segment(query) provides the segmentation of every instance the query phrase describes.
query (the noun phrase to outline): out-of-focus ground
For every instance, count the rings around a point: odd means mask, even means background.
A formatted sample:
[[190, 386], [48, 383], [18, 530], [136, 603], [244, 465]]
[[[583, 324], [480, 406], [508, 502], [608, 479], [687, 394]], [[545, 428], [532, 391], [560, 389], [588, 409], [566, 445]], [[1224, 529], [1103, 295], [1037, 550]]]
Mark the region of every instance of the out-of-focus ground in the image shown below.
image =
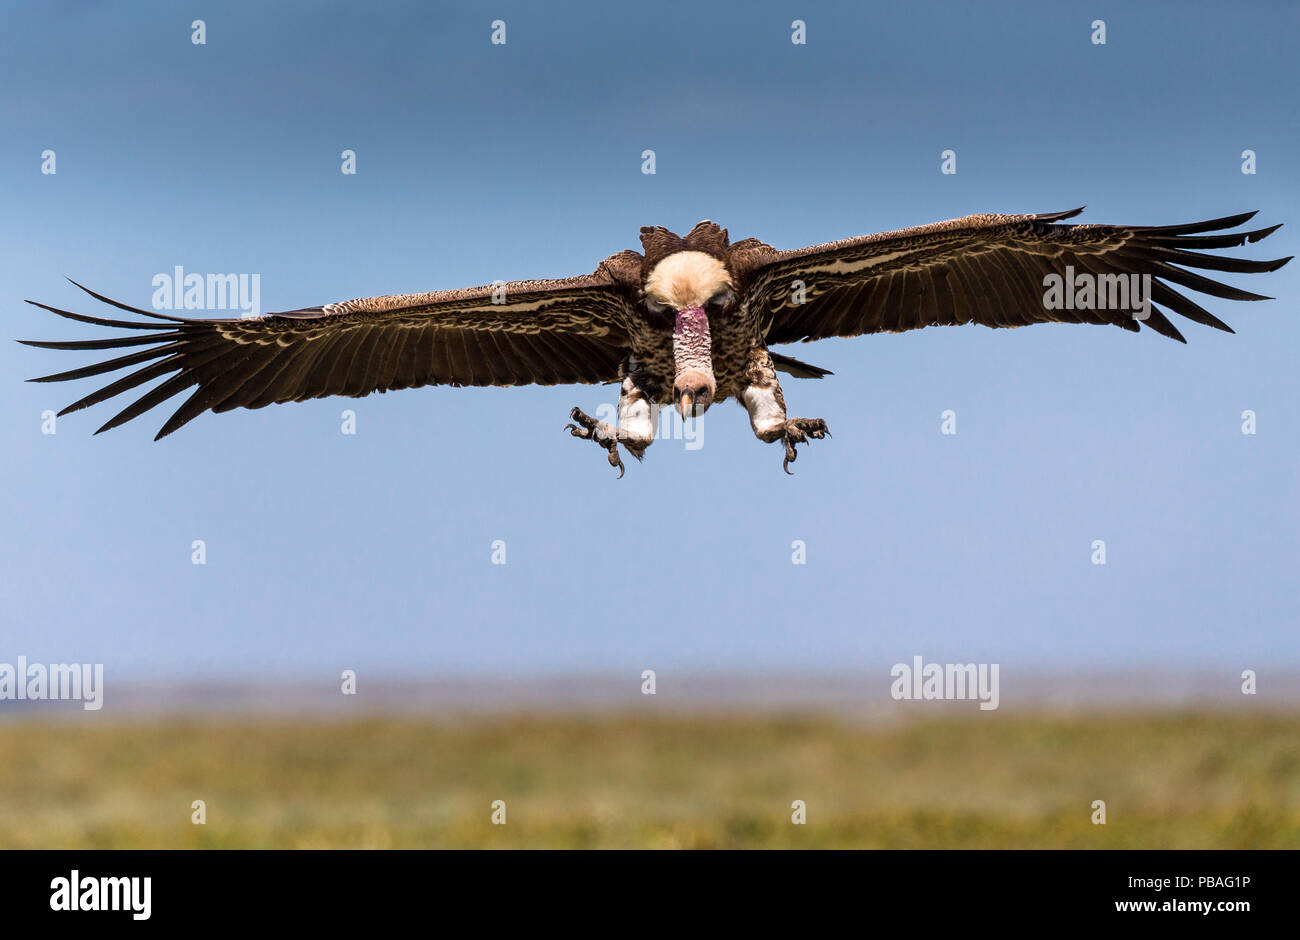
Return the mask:
[[[658, 694], [577, 702], [553, 688], [531, 695], [486, 689], [460, 696], [406, 694], [378, 708], [379, 690], [344, 698], [336, 688], [223, 695], [152, 688], [106, 698], [102, 712], [80, 712], [71, 702], [4, 711], [0, 726], [0, 847], [923, 847], [1300, 848], [1300, 711], [1287, 696], [1243, 696], [1233, 683], [1207, 679], [1162, 697], [1146, 687], [1135, 700], [1116, 694], [1008, 698], [1006, 675], [1001, 708], [980, 712], [975, 703], [894, 702], [867, 708], [879, 695], [826, 700], [833, 683], [816, 683], [821, 695], [781, 696], [770, 690], [708, 698], [677, 695], [661, 681]], [[795, 799], [806, 804], [806, 825], [790, 822]], [[506, 801], [506, 825], [490, 822], [496, 800]], [[206, 803], [206, 825], [190, 822], [196, 799]], [[1106, 825], [1092, 824], [1095, 800], [1106, 801]]]

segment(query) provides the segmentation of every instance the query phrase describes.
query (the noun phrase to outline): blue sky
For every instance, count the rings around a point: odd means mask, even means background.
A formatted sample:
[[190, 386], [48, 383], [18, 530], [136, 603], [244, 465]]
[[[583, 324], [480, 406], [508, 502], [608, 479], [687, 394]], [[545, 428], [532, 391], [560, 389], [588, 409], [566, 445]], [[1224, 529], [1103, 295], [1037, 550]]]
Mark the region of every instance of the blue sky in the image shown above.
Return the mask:
[[[41, 434], [41, 417], [96, 387], [20, 381], [80, 364], [80, 354], [35, 350], [10, 341], [97, 335], [22, 304], [24, 297], [95, 312], [63, 276], [145, 306], [159, 271], [258, 273], [266, 311], [357, 297], [587, 272], [651, 223], [684, 231], [703, 217], [785, 248], [980, 212], [1050, 211], [1088, 204], [1082, 221], [1163, 224], [1260, 209], [1258, 225], [1291, 224], [1242, 256], [1297, 254], [1297, 5], [799, 3], [531, 5], [527, 4], [37, 4], [9, 13], [0, 43], [0, 269], [4, 314], [1, 351], [0, 660], [103, 662], [110, 677], [333, 676], [342, 668], [421, 674], [863, 669], [910, 659], [1080, 666], [1259, 668], [1300, 661], [1297, 319], [1300, 267], [1234, 281], [1279, 299], [1258, 305], [1197, 298], [1238, 330], [1233, 336], [1179, 321], [1189, 345], [1097, 327], [953, 328], [828, 342], [785, 350], [836, 372], [829, 380], [784, 383], [792, 414], [827, 418], [835, 437], [806, 448], [789, 479], [731, 401], [708, 412], [701, 449], [662, 439], [618, 482], [597, 448], [562, 432], [569, 408], [612, 402], [614, 388], [430, 389], [207, 416], [154, 444], [165, 410], [94, 438], [111, 405], [61, 418], [55, 435]], [[940, 175], [940, 152], [956, 150], [958, 174]], [[491, 20], [507, 21], [507, 44], [489, 44]], [[807, 21], [807, 45], [789, 42], [793, 19]], [[1107, 21], [1107, 45], [1090, 43], [1092, 20]], [[357, 175], [340, 173], [342, 150], [357, 151]], [[190, 43], [193, 18], [206, 20], [207, 45]], [[1107, 541], [1108, 564], [1092, 565], [1092, 540]], [[958, 434], [939, 434], [944, 410], [957, 412]], [[357, 434], [340, 433], [342, 410], [357, 411]], [[1258, 434], [1240, 433], [1243, 410], [1257, 412]], [[57, 174], [39, 172], [44, 149], [57, 152]], [[793, 540], [806, 542], [807, 565], [790, 564]], [[1257, 152], [1258, 173], [1241, 173], [1242, 150]], [[207, 565], [191, 564], [193, 540], [206, 541]], [[507, 565], [490, 564], [495, 539], [506, 541]], [[656, 175], [640, 173], [645, 148], [657, 153]]]

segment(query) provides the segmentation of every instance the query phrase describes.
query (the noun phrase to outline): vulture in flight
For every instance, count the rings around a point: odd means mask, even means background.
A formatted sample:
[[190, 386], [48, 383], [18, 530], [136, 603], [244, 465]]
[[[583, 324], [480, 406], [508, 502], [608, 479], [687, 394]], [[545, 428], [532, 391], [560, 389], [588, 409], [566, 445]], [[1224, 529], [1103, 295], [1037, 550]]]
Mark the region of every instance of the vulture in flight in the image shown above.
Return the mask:
[[122, 331], [108, 337], [70, 341], [23, 341], [35, 347], [71, 350], [134, 350], [101, 362], [32, 380], [47, 383], [133, 370], [59, 412], [78, 411], [158, 379], [162, 381], [98, 429], [114, 428], [185, 391], [189, 395], [156, 434], [163, 438], [201, 414], [337, 395], [353, 397], [426, 385], [489, 386], [621, 383], [616, 427], [573, 408], [567, 430], [602, 447], [622, 477], [621, 444], [639, 460], [654, 439], [659, 406], [673, 404], [684, 417], [701, 415], [712, 403], [734, 397], [746, 410], [757, 438], [782, 445], [787, 473], [799, 445], [829, 434], [823, 419], [790, 417], [777, 373], [816, 379], [831, 373], [769, 349], [774, 345], [968, 323], [1007, 328], [1045, 322], [1104, 324], [1136, 332], [1143, 326], [1184, 342], [1168, 313], [1232, 333], [1228, 326], [1183, 293], [1193, 291], [1228, 300], [1269, 299], [1196, 273], [1196, 269], [1236, 273], [1273, 272], [1291, 259], [1256, 261], [1204, 252], [1258, 241], [1281, 226], [1227, 233], [1251, 218], [1254, 212], [1197, 223], [1161, 226], [1061, 224], [1082, 209], [1048, 214], [980, 215], [780, 252], [754, 237], [731, 243], [726, 229], [704, 220], [682, 237], [662, 227], [641, 228], [641, 250], [614, 253], [585, 276], [360, 299], [250, 318], [193, 319], [132, 307], [83, 288], [92, 297], [133, 315], [130, 320], [88, 315], [36, 304], [61, 317]]

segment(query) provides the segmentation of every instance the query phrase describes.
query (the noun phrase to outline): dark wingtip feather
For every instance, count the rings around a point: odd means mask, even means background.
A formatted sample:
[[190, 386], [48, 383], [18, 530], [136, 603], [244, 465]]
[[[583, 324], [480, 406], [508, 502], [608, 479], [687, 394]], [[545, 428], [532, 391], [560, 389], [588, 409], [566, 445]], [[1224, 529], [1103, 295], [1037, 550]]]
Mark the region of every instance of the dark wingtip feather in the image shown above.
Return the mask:
[[1086, 209], [1086, 205], [1074, 209], [1057, 212], [1037, 214], [1034, 218], [1037, 220], [1047, 222], [1054, 222], [1075, 217], [1082, 213]]
[[96, 317], [64, 310], [39, 302], [30, 300], [25, 301], [32, 305], [65, 318], [96, 325], [130, 329], [158, 330], [161, 324], [155, 322], [139, 323]]
[[1258, 241], [1281, 228], [1284, 223], [1280, 223], [1273, 226], [1249, 233], [1246, 236], [1247, 241], [1252, 243]]
[[1255, 216], [1259, 210], [1254, 210], [1249, 212], [1193, 223], [1189, 223], [1160, 226], [1135, 226], [1134, 230], [1149, 233], [1188, 234], [1196, 234], [1204, 232], [1232, 228], [1242, 224]]
[[42, 382], [65, 381], [91, 377], [133, 366], [169, 355], [178, 348], [179, 344], [171, 343], [161, 343], [137, 352], [107, 360], [93, 363], [75, 369], [40, 377], [34, 381]]
[[785, 372], [796, 378], [805, 378], [818, 379], [835, 373], [821, 367], [811, 365], [795, 358], [775, 352], [769, 350], [769, 355], [775, 369]]
[[1291, 259], [1261, 260], [1246, 259], [1194, 251], [1189, 251], [1169, 245], [1167, 242], [1148, 249], [1135, 249], [1135, 255], [1143, 255], [1188, 268], [1194, 268], [1235, 273], [1268, 273], [1276, 270]]
[[1217, 248], [1238, 247], [1248, 243], [1258, 242], [1281, 227], [1281, 223], [1273, 226], [1253, 231], [1215, 234], [1211, 235], [1197, 235], [1158, 233], [1147, 236], [1151, 244], [1183, 249], [1188, 248]]
[[1186, 344], [1186, 340], [1180, 331], [1170, 321], [1158, 307], [1151, 305], [1149, 309], [1149, 316], [1144, 320], [1136, 321], [1162, 335]]
[[65, 279], [78, 288], [92, 297], [102, 302], [123, 310], [171, 322], [182, 323], [195, 322], [189, 319], [166, 315], [121, 303], [88, 288], [65, 275]]
[[103, 350], [139, 346], [170, 341], [181, 338], [182, 334], [176, 331], [169, 332], [83, 340], [61, 341], [37, 341], [15, 340], [22, 344], [39, 348], [61, 350]]

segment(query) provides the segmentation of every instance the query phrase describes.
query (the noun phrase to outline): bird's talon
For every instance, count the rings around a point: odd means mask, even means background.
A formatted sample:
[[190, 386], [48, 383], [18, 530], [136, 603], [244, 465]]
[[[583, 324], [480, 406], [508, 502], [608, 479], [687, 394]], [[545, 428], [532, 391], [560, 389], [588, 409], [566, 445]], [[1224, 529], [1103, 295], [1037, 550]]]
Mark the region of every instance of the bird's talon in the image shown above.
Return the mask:
[[625, 472], [625, 467], [618, 452], [617, 432], [605, 425], [607, 433], [603, 438], [597, 433], [602, 423], [584, 413], [576, 406], [570, 411], [570, 416], [577, 424], [570, 423], [565, 426], [572, 436], [582, 439], [592, 440], [607, 451], [607, 458], [610, 466], [619, 469], [618, 479], [622, 478]]
[[786, 421], [781, 439], [785, 445], [786, 453], [783, 462], [783, 470], [790, 475], [794, 475], [788, 466], [797, 459], [796, 444], [805, 444], [811, 439], [821, 439], [830, 435], [824, 419], [793, 418]]

